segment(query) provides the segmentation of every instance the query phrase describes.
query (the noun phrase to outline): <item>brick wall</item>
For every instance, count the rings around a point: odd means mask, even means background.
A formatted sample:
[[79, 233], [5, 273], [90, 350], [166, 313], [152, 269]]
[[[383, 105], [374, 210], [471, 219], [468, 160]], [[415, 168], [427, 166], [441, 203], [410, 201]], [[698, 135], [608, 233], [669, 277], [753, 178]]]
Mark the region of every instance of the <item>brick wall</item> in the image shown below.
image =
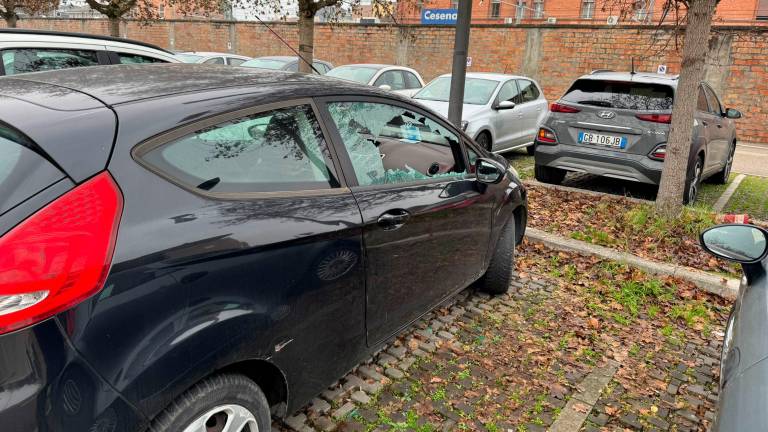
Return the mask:
[[[678, 73], [680, 68], [679, 54], [674, 50], [675, 40], [668, 29], [659, 30], [654, 27], [558, 26], [521, 26], [479, 25], [472, 28], [469, 54], [473, 60], [470, 71], [502, 72], [532, 76], [539, 81], [548, 99], [557, 99], [575, 78], [594, 69], [629, 70], [632, 57], [638, 71], [655, 71], [659, 64], [667, 64], [670, 73]], [[453, 42], [453, 28], [433, 26], [354, 25], [344, 24], [332, 25], [318, 24], [316, 28], [315, 55], [338, 65], [352, 63], [386, 63], [407, 65], [416, 69], [428, 80], [440, 74], [450, 72]], [[768, 40], [753, 38], [750, 28], [722, 27], [711, 44], [712, 48], [707, 63], [707, 79], [719, 93], [725, 105], [743, 110], [746, 119], [739, 121], [739, 137], [743, 141], [768, 142], [768, 45]], [[165, 20], [148, 26], [141, 26], [135, 22], [124, 23], [122, 30], [124, 36], [179, 50], [231, 51], [251, 56], [293, 54], [261, 25], [254, 23], [239, 23]], [[26, 27], [105, 34], [109, 30], [104, 20], [77, 20], [31, 19], [19, 21], [19, 26]], [[295, 25], [288, 23], [271, 23], [272, 28], [293, 46], [298, 45]]]

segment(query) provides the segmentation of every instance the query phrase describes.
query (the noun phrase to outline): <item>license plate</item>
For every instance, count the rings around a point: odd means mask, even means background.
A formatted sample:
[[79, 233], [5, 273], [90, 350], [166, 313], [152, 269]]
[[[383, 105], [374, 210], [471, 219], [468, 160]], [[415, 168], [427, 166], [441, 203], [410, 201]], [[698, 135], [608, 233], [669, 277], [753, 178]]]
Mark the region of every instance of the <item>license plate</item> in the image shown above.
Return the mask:
[[579, 132], [578, 141], [580, 143], [584, 143], [600, 145], [616, 148], [625, 149], [627, 142], [627, 138], [622, 136], [618, 136], [599, 134], [587, 132]]

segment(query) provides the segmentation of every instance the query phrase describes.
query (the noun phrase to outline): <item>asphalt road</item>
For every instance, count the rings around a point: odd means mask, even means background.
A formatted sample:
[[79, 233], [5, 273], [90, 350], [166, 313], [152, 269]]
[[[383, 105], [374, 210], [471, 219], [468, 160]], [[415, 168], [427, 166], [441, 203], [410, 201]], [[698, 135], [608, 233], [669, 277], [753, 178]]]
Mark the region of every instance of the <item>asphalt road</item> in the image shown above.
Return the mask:
[[739, 173], [768, 177], [768, 144], [762, 144], [745, 143], [741, 144], [737, 144], [737, 149], [735, 154], [734, 163], [732, 170]]

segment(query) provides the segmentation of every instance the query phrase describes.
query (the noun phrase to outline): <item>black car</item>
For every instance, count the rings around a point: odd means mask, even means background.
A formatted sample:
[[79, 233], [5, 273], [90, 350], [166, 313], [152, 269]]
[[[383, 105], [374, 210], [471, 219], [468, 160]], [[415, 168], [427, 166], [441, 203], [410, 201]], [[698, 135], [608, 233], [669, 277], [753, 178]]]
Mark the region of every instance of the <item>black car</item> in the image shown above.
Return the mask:
[[199, 65], [144, 65], [62, 70], [0, 79], [0, 424], [3, 431], [219, 431], [228, 420], [239, 419], [237, 431], [270, 430], [270, 410], [279, 417], [293, 412], [431, 308], [472, 283], [494, 294], [508, 290], [515, 245], [521, 241], [526, 225], [526, 194], [513, 169], [483, 150], [439, 116], [389, 92], [316, 76]]

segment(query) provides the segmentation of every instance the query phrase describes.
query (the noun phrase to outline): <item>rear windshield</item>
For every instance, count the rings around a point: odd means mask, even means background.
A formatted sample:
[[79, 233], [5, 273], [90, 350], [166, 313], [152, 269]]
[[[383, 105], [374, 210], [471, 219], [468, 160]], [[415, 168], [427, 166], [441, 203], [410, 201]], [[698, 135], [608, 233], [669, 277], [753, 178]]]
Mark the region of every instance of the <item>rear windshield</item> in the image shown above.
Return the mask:
[[565, 101], [581, 104], [602, 107], [622, 109], [662, 111], [672, 110], [674, 91], [672, 87], [663, 84], [585, 79], [580, 79], [575, 82], [562, 98]]
[[28, 139], [9, 126], [0, 123], [0, 214], [4, 213], [31, 196], [63, 177], [62, 173], [44, 158], [31, 149], [33, 145]]

